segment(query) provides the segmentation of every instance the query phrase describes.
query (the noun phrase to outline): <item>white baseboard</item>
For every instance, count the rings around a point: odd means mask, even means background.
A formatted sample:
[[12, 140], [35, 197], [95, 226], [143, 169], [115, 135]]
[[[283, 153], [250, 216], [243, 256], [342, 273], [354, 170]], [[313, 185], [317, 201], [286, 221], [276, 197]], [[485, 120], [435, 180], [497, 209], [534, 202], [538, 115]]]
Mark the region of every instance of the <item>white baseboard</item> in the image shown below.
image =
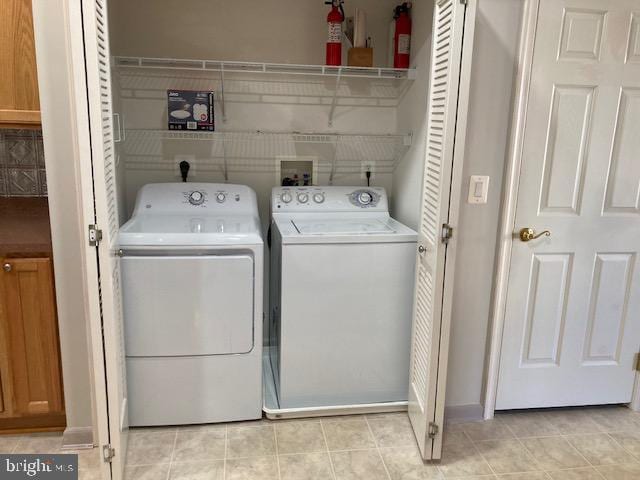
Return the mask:
[[63, 449], [69, 449], [73, 450], [94, 448], [93, 435], [93, 427], [67, 427], [63, 433]]
[[445, 423], [458, 423], [474, 421], [482, 421], [483, 419], [484, 409], [482, 405], [478, 404], [470, 404], [472, 405], [450, 406], [445, 407]]

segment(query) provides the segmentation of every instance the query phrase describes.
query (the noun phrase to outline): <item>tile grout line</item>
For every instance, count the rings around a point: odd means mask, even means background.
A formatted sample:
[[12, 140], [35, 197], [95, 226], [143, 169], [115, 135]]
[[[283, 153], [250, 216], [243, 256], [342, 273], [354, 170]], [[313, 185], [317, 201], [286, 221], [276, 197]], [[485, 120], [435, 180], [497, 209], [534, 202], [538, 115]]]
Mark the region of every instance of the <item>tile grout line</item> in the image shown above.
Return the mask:
[[463, 431], [463, 432], [471, 441], [471, 445], [475, 451], [482, 459], [482, 460], [487, 466], [493, 475], [497, 479], [498, 475], [482, 452], [480, 450], [476, 444], [476, 442], [467, 434], [468, 433]]
[[[513, 434], [516, 440], [522, 447], [528, 455], [532, 458], [535, 463], [540, 469], [539, 471], [543, 473], [543, 475], [549, 479], [549, 480], [553, 480], [551, 476], [546, 469], [542, 468], [539, 462], [535, 457], [533, 453], [524, 443], [520, 437], [518, 437], [508, 425], [505, 425], [508, 430]], [[525, 473], [531, 473], [530, 471]], [[521, 472], [524, 473], [526, 472]]]
[[178, 428], [176, 426], [174, 437], [173, 447], [170, 455], [170, 459], [169, 466], [166, 477], [166, 480], [170, 480], [171, 473], [173, 466], [173, 460], [177, 443], [178, 432]]
[[551, 479], [551, 477], [535, 457], [533, 453], [524, 443], [507, 424], [503, 424], [507, 429], [514, 437], [518, 443], [531, 458], [536, 466], [544, 473], [544, 475]]
[[333, 461], [331, 455], [331, 453], [328, 447], [328, 443], [325, 431], [323, 422], [321, 417], [320, 420], [320, 424], [321, 430], [323, 437], [327, 454], [329, 461], [330, 466], [333, 480], [336, 480], [335, 467], [334, 469]]
[[640, 459], [638, 458], [629, 450], [621, 443], [616, 440], [611, 434], [612, 433], [626, 433], [628, 432], [621, 431], [619, 432], [609, 432], [605, 433], [614, 443], [623, 449], [625, 453], [626, 453], [633, 458], [635, 462], [636, 462], [640, 461]]
[[635, 461], [634, 463], [638, 462], [635, 456], [631, 454], [628, 450], [616, 441], [608, 432], [601, 431], [597, 433], [570, 434], [563, 434], [561, 435], [588, 463], [597, 473], [601, 477], [605, 479], [604, 475], [599, 471], [598, 467], [603, 467], [619, 465], [623, 465], [626, 463], [599, 464], [595, 464], [589, 460], [583, 455], [577, 449], [570, 440], [569, 437], [580, 436], [586, 436], [605, 435], [609, 437], [614, 443], [622, 448], [624, 452], [630, 455]]
[[[362, 448], [346, 449], [334, 450], [312, 451], [306, 452], [284, 453], [280, 456], [298, 456], [311, 454], [316, 453], [330, 452], [333, 453], [359, 452], [375, 450], [375, 446], [371, 448]], [[268, 457], [276, 455], [274, 454], [262, 454], [260, 455], [253, 455], [234, 457], [229, 457], [229, 460], [239, 460], [255, 458], [264, 457]], [[178, 463], [201, 463], [207, 461], [205, 460], [201, 461], [187, 462], [175, 462]], [[403, 448], [401, 447], [383, 447], [386, 448]], [[154, 464], [143, 464], [146, 466]]]
[[566, 438], [570, 436], [571, 435], [565, 435], [561, 434], [560, 437], [564, 439], [576, 452], [579, 456], [583, 458], [587, 463], [596, 473], [596, 474], [604, 480], [605, 478], [591, 461], [577, 449], [577, 447], [571, 442], [569, 438]]
[[274, 439], [275, 453], [277, 470], [278, 474], [278, 479], [282, 480], [281, 479], [280, 459], [279, 452], [277, 433], [277, 429], [275, 423], [272, 427]]
[[[568, 437], [579, 435], [600, 435], [605, 433], [601, 431], [599, 432], [576, 434], [565, 434], [561, 433], [554, 436], [530, 437], [522, 437], [526, 439], [529, 438], [563, 438], [576, 452], [580, 456], [587, 462], [588, 466], [567, 468], [552, 470], [539, 470], [547, 476], [550, 477], [549, 472], [573, 470], [583, 468], [590, 468], [595, 471], [598, 476], [604, 479], [604, 475], [596, 468], [601, 466], [624, 465], [624, 463], [619, 463], [604, 465], [595, 465], [586, 458], [571, 442]], [[530, 450], [522, 443], [521, 437], [516, 436], [509, 426], [505, 424], [505, 426], [514, 436], [529, 454]], [[508, 474], [532, 473], [531, 470], [527, 472], [511, 472]], [[474, 445], [482, 441], [472, 441]], [[463, 433], [467, 433], [463, 429]], [[486, 441], [493, 441], [491, 440], [483, 440]], [[492, 470], [494, 469], [489, 465]]]
[[369, 423], [367, 415], [364, 415], [364, 419], [366, 424], [368, 428], [369, 434], [370, 434], [376, 448], [376, 450], [380, 459], [388, 479], [389, 480], [391, 480], [391, 477], [385, 462], [380, 451], [379, 445], [377, 440], [374, 434], [373, 433], [370, 423]]
[[[471, 444], [471, 445], [475, 451], [482, 459], [489, 468], [495, 478], [497, 478], [497, 474], [494, 469], [492, 465], [488, 461], [484, 455], [480, 450], [476, 444], [476, 441], [472, 439], [470, 435], [468, 435], [466, 431], [463, 429], [463, 434], [470, 440]], [[511, 431], [510, 428], [509, 431]]]
[[226, 476], [227, 454], [228, 432], [228, 423], [225, 423], [224, 441], [223, 472], [223, 480], [226, 480]]

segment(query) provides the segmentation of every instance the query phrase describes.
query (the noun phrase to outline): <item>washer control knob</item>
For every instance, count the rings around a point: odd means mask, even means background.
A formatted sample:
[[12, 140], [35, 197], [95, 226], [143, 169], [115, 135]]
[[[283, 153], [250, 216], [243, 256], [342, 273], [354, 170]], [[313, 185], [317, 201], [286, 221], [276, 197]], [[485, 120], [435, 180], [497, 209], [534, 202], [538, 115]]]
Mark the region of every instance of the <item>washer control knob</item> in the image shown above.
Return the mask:
[[286, 192], [282, 193], [280, 198], [283, 203], [287, 204], [291, 202], [292, 201], [292, 197], [290, 193]]
[[301, 203], [307, 203], [309, 199], [309, 197], [307, 193], [299, 193], [297, 196], [297, 200]]
[[319, 203], [319, 204], [324, 202], [325, 201], [325, 197], [323, 193], [315, 193], [313, 196], [313, 198], [314, 202]]
[[371, 194], [369, 192], [363, 191], [358, 196], [358, 200], [360, 204], [364, 205], [368, 205], [372, 202], [373, 198]]
[[222, 203], [226, 200], [226, 196], [225, 193], [220, 192], [216, 194], [216, 200], [218, 203]]
[[190, 204], [195, 205], [200, 205], [204, 203], [205, 198], [203, 193], [199, 191], [194, 191], [189, 194], [188, 200]]

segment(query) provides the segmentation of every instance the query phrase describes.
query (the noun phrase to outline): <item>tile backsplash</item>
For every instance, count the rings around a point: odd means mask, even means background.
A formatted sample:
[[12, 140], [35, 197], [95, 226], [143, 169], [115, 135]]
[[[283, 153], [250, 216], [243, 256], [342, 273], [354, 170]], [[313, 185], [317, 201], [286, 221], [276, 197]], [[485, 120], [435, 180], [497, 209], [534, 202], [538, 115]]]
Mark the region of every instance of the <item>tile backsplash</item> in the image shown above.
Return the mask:
[[26, 130], [0, 129], [0, 196], [47, 196], [47, 191], [42, 134], [40, 130]]

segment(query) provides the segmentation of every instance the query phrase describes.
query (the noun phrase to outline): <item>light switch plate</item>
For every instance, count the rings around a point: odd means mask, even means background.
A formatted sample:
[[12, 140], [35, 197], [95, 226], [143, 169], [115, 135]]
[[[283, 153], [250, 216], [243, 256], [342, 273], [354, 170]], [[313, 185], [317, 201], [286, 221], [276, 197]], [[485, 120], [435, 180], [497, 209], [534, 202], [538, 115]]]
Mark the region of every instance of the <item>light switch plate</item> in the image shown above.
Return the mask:
[[468, 203], [473, 204], [487, 204], [490, 176], [471, 175], [469, 185], [468, 199]]

